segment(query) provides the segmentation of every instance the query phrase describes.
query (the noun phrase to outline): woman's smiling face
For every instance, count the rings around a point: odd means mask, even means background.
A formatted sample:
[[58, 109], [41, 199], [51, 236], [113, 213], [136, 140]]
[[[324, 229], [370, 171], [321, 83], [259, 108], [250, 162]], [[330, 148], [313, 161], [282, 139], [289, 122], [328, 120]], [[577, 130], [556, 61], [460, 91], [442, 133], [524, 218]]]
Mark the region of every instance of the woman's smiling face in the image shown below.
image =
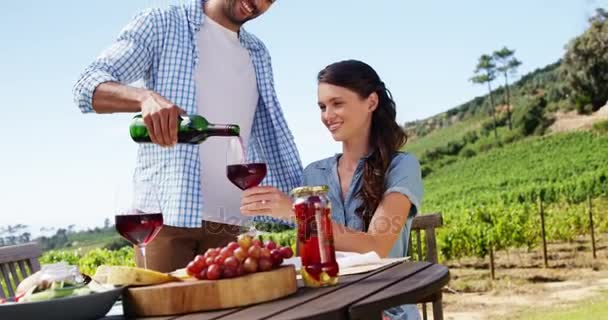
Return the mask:
[[357, 135], [366, 134], [369, 130], [373, 112], [377, 106], [378, 102], [378, 98], [376, 93], [372, 93], [367, 97], [361, 97], [355, 92], [346, 88], [322, 82], [318, 86], [318, 104], [321, 111], [321, 121], [328, 129], [335, 141], [343, 141], [348, 140]]

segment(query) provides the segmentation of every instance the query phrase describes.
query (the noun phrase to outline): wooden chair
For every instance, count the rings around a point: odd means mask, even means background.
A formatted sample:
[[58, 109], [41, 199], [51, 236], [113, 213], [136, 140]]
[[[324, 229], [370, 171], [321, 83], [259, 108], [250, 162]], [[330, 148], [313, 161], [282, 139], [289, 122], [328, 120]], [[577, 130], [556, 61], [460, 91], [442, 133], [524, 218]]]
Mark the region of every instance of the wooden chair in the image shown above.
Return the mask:
[[29, 244], [1, 247], [0, 248], [0, 279], [4, 281], [0, 287], [0, 298], [7, 298], [5, 291], [8, 292], [8, 297], [12, 297], [15, 296], [15, 292], [18, 285], [24, 278], [40, 270], [40, 264], [38, 259], [42, 253], [40, 247], [35, 243], [27, 243]]
[[[437, 245], [436, 244], [435, 229], [442, 226], [443, 222], [441, 213], [437, 213], [435, 214], [424, 214], [416, 216], [413, 220], [412, 223], [408, 248], [409, 255], [413, 260], [426, 261], [433, 263], [438, 263]], [[432, 303], [433, 317], [434, 320], [443, 320], [442, 297], [442, 293], [440, 292], [430, 296], [421, 298], [417, 303], [422, 303], [423, 320], [428, 320], [427, 313], [426, 303]], [[422, 246], [421, 231], [424, 231], [424, 242], [425, 246], [424, 255]], [[415, 254], [412, 254], [412, 248], [414, 244], [411, 237], [415, 237]]]

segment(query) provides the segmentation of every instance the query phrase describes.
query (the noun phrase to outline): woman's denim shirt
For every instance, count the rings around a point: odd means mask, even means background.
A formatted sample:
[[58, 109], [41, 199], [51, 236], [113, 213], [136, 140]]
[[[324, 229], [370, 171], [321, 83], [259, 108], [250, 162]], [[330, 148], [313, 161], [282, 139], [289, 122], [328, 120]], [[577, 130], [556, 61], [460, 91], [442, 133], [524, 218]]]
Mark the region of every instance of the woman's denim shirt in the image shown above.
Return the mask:
[[[359, 160], [346, 196], [343, 202], [337, 168], [337, 162], [341, 154], [314, 162], [306, 167], [303, 178], [303, 184], [308, 186], [319, 185], [329, 185], [329, 196], [332, 207], [332, 217], [333, 221], [340, 223], [352, 229], [362, 231], [364, 227], [363, 220], [354, 212], [363, 201], [356, 195], [362, 186], [362, 179], [365, 157]], [[400, 226], [389, 226], [393, 228], [401, 228], [401, 233], [390, 252], [388, 257], [406, 257], [412, 219], [419, 211], [423, 194], [423, 188], [419, 161], [410, 153], [396, 153], [387, 170], [385, 177], [385, 195], [394, 192], [400, 193], [407, 196], [412, 205], [404, 228]]]

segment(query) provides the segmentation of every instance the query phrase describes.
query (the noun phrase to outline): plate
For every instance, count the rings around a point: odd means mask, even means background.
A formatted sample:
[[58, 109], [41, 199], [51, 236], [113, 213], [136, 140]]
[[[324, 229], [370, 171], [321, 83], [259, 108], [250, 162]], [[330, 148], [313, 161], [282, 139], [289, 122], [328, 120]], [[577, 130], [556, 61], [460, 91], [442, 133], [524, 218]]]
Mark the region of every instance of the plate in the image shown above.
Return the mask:
[[12, 319], [27, 320], [31, 319], [62, 320], [68, 319], [77, 320], [98, 319], [105, 316], [122, 293], [123, 288], [121, 287], [102, 292], [93, 293], [86, 295], [54, 299], [46, 301], [17, 303], [11, 304], [0, 305], [0, 319]]

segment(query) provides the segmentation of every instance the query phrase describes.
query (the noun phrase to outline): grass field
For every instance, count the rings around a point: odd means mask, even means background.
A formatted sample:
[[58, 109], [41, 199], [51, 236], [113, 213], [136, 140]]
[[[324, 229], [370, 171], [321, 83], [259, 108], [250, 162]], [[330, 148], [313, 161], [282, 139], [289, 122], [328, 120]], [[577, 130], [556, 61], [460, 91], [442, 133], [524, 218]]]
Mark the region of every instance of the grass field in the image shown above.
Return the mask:
[[448, 142], [462, 139], [463, 136], [468, 132], [478, 129], [480, 125], [480, 120], [476, 118], [473, 118], [468, 120], [456, 123], [448, 127], [437, 130], [423, 137], [410, 141], [405, 145], [404, 150], [412, 153], [419, 158], [423, 155], [425, 151], [439, 147], [445, 146]]
[[556, 320], [575, 320], [608, 319], [608, 291], [603, 291], [599, 297], [595, 297], [589, 300], [572, 305], [563, 306], [547, 309], [539, 310], [535, 308], [531, 308], [528, 310], [514, 316], [510, 316], [503, 319], [508, 320], [543, 320], [547, 319]]
[[97, 233], [93, 233], [81, 232], [72, 234], [68, 236], [70, 243], [70, 248], [80, 248], [82, 251], [87, 252], [93, 249], [98, 248], [102, 248], [114, 241], [118, 241], [121, 239], [120, 235], [116, 232], [114, 228], [111, 228]]
[[590, 238], [586, 236], [578, 237], [574, 242], [552, 242], [548, 244], [549, 268], [544, 268], [541, 248], [531, 250], [519, 249], [496, 252], [496, 280], [492, 281], [490, 277], [488, 259], [466, 258], [442, 262], [449, 267], [451, 279], [444, 293], [444, 311], [445, 319], [459, 320], [480, 319], [528, 320], [545, 319], [608, 319], [608, 233], [596, 235], [597, 259], [593, 258], [591, 254]]

